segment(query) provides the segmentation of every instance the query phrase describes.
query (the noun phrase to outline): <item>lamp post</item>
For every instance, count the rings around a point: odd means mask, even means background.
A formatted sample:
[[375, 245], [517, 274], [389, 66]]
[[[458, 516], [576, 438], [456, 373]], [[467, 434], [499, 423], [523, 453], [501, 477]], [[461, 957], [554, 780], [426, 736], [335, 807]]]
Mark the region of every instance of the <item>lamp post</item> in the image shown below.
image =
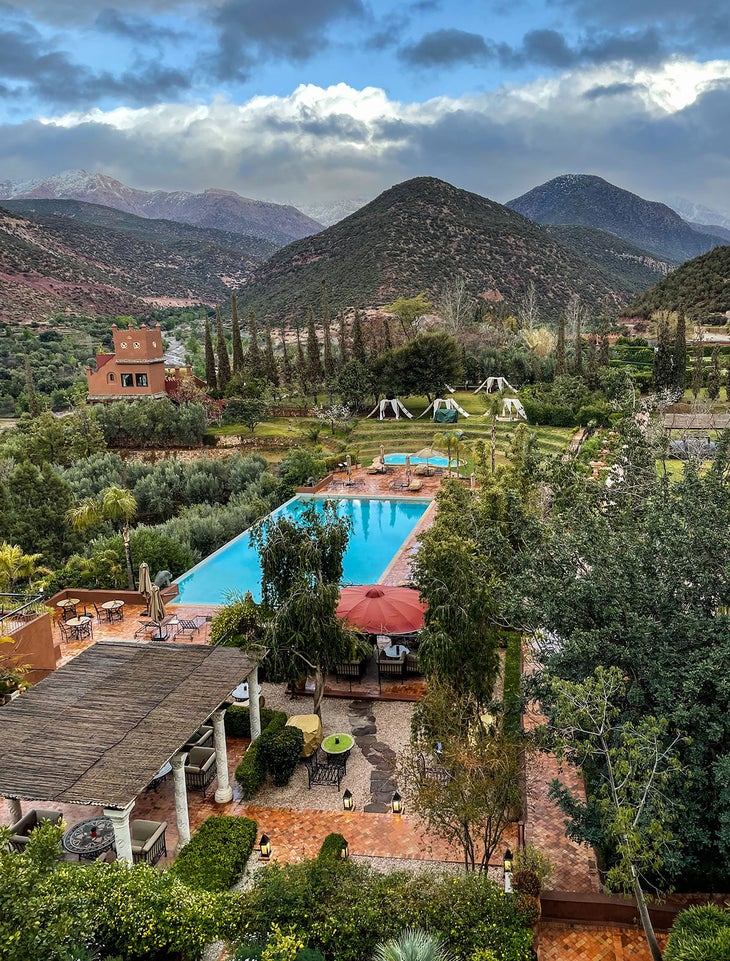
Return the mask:
[[271, 853], [271, 842], [267, 835], [262, 834], [259, 845], [260, 857], [263, 860], [269, 860]]
[[354, 808], [354, 801], [353, 796], [348, 788], [344, 791], [342, 799], [343, 803], [343, 809], [346, 811], [352, 811]]
[[504, 889], [505, 893], [512, 893], [512, 881], [511, 877], [513, 866], [513, 859], [511, 851], [508, 848], [505, 852], [503, 860], [504, 878]]

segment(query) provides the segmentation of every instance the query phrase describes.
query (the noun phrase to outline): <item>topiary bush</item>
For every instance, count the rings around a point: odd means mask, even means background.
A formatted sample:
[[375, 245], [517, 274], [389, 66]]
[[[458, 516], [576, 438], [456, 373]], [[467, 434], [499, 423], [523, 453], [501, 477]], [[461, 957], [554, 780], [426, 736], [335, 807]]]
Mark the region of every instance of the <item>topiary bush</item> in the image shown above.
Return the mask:
[[252, 819], [228, 816], [213, 816], [204, 821], [188, 843], [181, 851], [169, 870], [188, 886], [197, 890], [214, 891], [227, 891], [245, 869], [256, 840], [257, 824]]
[[342, 859], [341, 854], [345, 841], [343, 835], [336, 833], [330, 833], [325, 838], [318, 854], [318, 859], [323, 860], [333, 860], [339, 863]]
[[[248, 800], [252, 799], [265, 781], [267, 771], [266, 756], [266, 740], [264, 744], [264, 754], [260, 753], [261, 739], [265, 734], [272, 735], [285, 727], [287, 719], [286, 712], [261, 709], [262, 734], [252, 742], [237, 767], [235, 773], [236, 780], [241, 788], [243, 799]], [[232, 723], [239, 724], [242, 730], [247, 722], [247, 733], [239, 736], [250, 736], [250, 719], [247, 708], [231, 708], [226, 713], [226, 719], [231, 711], [246, 712], [246, 717], [240, 716]], [[227, 733], [231, 733], [227, 725]]]
[[267, 773], [272, 775], [275, 786], [283, 786], [288, 784], [301, 756], [304, 740], [303, 732], [299, 728], [286, 726], [276, 729], [273, 725], [264, 730], [258, 742], [258, 755]]
[[[233, 737], [250, 738], [251, 734], [250, 727], [250, 717], [249, 708], [235, 705], [226, 710], [225, 721], [226, 734]], [[260, 708], [260, 717], [262, 732], [268, 728], [274, 723], [277, 730], [286, 724], [287, 713], [266, 708]]]

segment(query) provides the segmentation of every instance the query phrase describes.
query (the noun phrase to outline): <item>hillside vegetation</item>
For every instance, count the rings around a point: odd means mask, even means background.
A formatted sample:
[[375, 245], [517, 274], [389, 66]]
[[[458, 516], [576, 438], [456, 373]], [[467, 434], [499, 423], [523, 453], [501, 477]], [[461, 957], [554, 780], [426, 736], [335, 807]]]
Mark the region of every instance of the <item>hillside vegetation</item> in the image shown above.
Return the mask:
[[539, 303], [547, 313], [557, 314], [574, 294], [579, 293], [584, 303], [597, 309], [607, 297], [612, 303], [625, 303], [636, 282], [618, 282], [595, 263], [563, 245], [545, 229], [497, 203], [433, 178], [421, 177], [397, 185], [339, 223], [318, 234], [286, 246], [257, 269], [239, 294], [242, 303], [255, 307], [259, 313], [283, 318], [298, 315], [310, 304], [319, 303], [322, 280], [326, 280], [330, 294], [330, 305], [335, 308], [381, 306], [400, 296], [411, 297], [423, 291], [434, 300], [460, 274], [471, 296], [517, 304], [534, 282]]
[[722, 246], [686, 263], [658, 284], [635, 299], [628, 310], [634, 315], [648, 317], [656, 310], [684, 310], [692, 316], [702, 317], [730, 310], [730, 246]]

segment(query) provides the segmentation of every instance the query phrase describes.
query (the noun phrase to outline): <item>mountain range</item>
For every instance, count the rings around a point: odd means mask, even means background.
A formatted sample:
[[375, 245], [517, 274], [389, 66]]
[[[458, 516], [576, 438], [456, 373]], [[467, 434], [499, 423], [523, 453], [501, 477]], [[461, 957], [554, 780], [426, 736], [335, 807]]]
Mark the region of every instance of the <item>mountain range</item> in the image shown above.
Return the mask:
[[722, 234], [710, 235], [711, 228], [689, 224], [667, 205], [647, 200], [611, 184], [597, 176], [569, 174], [560, 176], [527, 192], [522, 196], [508, 202], [507, 206], [540, 224], [568, 224], [596, 228], [613, 233], [661, 258], [682, 262], [728, 242]]
[[419, 177], [394, 186], [347, 218], [319, 233], [286, 246], [254, 270], [240, 292], [240, 300], [265, 315], [282, 319], [301, 315], [308, 305], [320, 303], [322, 281], [328, 285], [330, 305], [336, 310], [343, 307], [384, 305], [398, 297], [408, 297], [424, 292], [435, 301], [456, 276], [462, 276], [471, 297], [506, 301], [514, 308], [533, 283], [544, 312], [555, 316], [576, 292], [590, 308], [599, 309], [608, 301], [625, 305], [636, 291], [648, 288], [674, 265], [611, 235], [585, 227], [577, 232], [550, 230], [493, 201], [434, 178]]
[[218, 229], [264, 239], [279, 247], [320, 230], [323, 226], [294, 207], [244, 198], [232, 191], [209, 189], [200, 193], [186, 192], [146, 191], [134, 188], [106, 175], [89, 173], [83, 170], [71, 170], [50, 178], [22, 182], [0, 181], [0, 204], [9, 199], [52, 199], [75, 200], [109, 207], [146, 218], [171, 220], [199, 227]]
[[[682, 265], [661, 282], [642, 294], [631, 304], [628, 312], [633, 315], [648, 317], [654, 312], [661, 310], [672, 311], [683, 310], [689, 313], [692, 318], [707, 321], [711, 315], [726, 314], [730, 309], [730, 245], [715, 249]], [[716, 324], [720, 318], [712, 318]], [[720, 322], [725, 323], [724, 317]]]
[[232, 289], [242, 284], [252, 269], [276, 250], [276, 245], [259, 237], [246, 237], [241, 234], [134, 216], [109, 207], [68, 200], [6, 200], [0, 210], [0, 320], [41, 320], [60, 312], [75, 312], [85, 314], [145, 314], [151, 305], [166, 306], [222, 302]]

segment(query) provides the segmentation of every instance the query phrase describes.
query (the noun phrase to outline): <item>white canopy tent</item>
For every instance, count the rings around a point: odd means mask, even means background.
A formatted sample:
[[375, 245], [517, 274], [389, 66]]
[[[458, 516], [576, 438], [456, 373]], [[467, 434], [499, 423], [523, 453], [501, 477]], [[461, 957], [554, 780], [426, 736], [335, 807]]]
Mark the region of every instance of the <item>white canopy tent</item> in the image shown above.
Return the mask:
[[[522, 419], [527, 420], [527, 416], [523, 406], [519, 399], [506, 397], [503, 398], [502, 411], [499, 419], [504, 419], [512, 421]], [[484, 416], [488, 416], [486, 412]]]
[[458, 402], [454, 399], [450, 397], [445, 399], [441, 398], [436, 398], [419, 417], [425, 416], [429, 411], [433, 410], [434, 415], [439, 408], [444, 407], [447, 409], [456, 409], [462, 416], [467, 417], [471, 416], [458, 404]]
[[499, 376], [489, 376], [474, 390], [474, 395], [483, 389], [488, 393], [490, 393], [505, 390], [515, 392], [515, 388], [510, 385], [506, 378]]
[[386, 399], [379, 402], [367, 416], [372, 418], [377, 412], [379, 421], [385, 419], [389, 407], [394, 414], [396, 420], [399, 420], [402, 414], [411, 420], [413, 416], [405, 407], [397, 397], [392, 399]]

